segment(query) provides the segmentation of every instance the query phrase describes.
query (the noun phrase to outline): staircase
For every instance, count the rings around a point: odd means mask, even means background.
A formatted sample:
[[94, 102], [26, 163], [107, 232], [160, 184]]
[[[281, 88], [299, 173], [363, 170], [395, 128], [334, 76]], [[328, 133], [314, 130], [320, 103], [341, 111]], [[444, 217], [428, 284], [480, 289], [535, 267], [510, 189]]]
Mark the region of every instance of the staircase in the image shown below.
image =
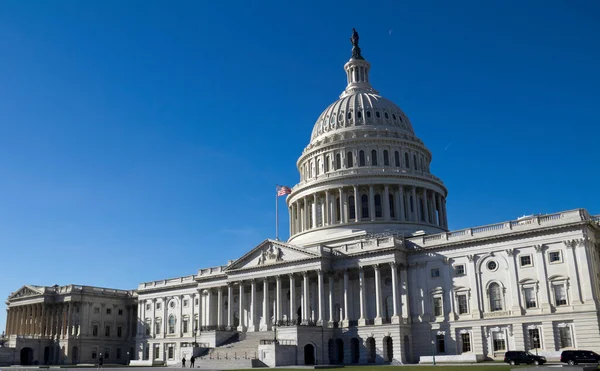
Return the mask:
[[255, 367], [267, 367], [263, 363], [258, 360], [258, 347], [260, 344], [260, 340], [267, 339], [273, 339], [274, 335], [272, 331], [266, 331], [264, 332], [256, 332], [238, 333], [227, 341], [215, 348], [209, 350], [207, 354], [197, 359], [195, 363], [197, 368], [210, 369], [237, 369]]

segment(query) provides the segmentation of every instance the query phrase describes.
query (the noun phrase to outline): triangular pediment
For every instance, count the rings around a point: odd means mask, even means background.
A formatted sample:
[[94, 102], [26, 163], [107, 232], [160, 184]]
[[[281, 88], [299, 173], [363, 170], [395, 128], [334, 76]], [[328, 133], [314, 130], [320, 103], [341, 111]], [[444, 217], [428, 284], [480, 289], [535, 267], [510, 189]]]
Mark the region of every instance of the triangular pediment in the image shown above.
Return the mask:
[[227, 267], [227, 270], [233, 270], [249, 268], [264, 267], [278, 264], [282, 264], [291, 261], [296, 261], [308, 259], [318, 258], [320, 255], [283, 242], [267, 239], [240, 258], [235, 261]]
[[8, 299], [10, 300], [13, 299], [17, 299], [36, 296], [43, 295], [43, 289], [32, 286], [27, 285], [23, 286], [15, 292], [10, 295]]

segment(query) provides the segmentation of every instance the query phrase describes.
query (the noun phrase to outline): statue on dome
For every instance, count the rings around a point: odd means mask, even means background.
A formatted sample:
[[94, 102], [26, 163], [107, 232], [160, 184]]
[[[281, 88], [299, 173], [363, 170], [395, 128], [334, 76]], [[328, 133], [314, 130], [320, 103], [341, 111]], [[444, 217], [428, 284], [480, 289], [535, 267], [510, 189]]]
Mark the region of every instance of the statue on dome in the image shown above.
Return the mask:
[[364, 59], [361, 54], [361, 50], [359, 46], [358, 47], [359, 39], [359, 35], [357, 31], [353, 28], [352, 36], [350, 39], [351, 42], [353, 47], [352, 48], [352, 58], [355, 59]]

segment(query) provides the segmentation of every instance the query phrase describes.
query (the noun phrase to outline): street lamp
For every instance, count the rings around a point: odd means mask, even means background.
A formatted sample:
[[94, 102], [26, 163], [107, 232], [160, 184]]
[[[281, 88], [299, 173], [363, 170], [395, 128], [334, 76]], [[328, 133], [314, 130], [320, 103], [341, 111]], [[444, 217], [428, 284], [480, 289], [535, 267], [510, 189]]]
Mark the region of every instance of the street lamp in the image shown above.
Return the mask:
[[436, 364], [435, 355], [436, 355], [435, 342], [434, 340], [431, 340], [432, 347], [433, 361], [433, 366], [437, 365]]

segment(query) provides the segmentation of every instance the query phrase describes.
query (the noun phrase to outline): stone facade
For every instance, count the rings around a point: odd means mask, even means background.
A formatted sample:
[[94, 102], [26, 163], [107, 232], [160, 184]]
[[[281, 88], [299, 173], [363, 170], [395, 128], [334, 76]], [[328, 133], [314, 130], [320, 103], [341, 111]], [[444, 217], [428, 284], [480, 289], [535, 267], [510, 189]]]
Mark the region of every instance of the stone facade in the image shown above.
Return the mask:
[[[240, 353], [216, 355], [216, 359], [258, 358], [268, 365], [310, 364], [403, 363], [431, 362], [434, 355], [445, 361], [477, 361], [502, 358], [506, 350], [533, 350], [554, 359], [565, 349], [587, 349], [600, 352], [599, 302], [600, 298], [600, 219], [581, 209], [543, 215], [533, 215], [502, 223], [448, 232], [446, 198], [449, 194], [442, 181], [430, 173], [431, 153], [415, 134], [412, 123], [401, 109], [372, 89], [369, 80], [370, 65], [365, 59], [351, 59], [344, 65], [348, 84], [342, 95], [317, 118], [310, 141], [297, 162], [300, 180], [286, 199], [290, 217], [290, 239], [286, 242], [268, 239], [226, 265], [199, 269], [195, 275], [143, 283], [136, 290], [124, 292], [74, 286], [47, 288], [27, 286], [9, 298], [9, 332], [13, 346], [33, 348], [34, 359], [62, 363], [94, 360], [93, 354], [108, 348], [112, 357], [118, 348], [129, 349], [137, 364], [175, 363], [237, 339], [254, 348], [240, 347]], [[127, 328], [123, 339], [102, 335], [103, 327], [120, 323]], [[122, 308], [131, 320], [115, 318], [117, 308]], [[100, 335], [89, 332], [93, 323], [100, 325]], [[114, 308], [111, 319], [104, 318], [106, 308]], [[50, 349], [49, 357], [39, 358], [44, 348]], [[76, 358], [73, 346], [82, 350]], [[265, 334], [259, 345], [252, 342]]]

